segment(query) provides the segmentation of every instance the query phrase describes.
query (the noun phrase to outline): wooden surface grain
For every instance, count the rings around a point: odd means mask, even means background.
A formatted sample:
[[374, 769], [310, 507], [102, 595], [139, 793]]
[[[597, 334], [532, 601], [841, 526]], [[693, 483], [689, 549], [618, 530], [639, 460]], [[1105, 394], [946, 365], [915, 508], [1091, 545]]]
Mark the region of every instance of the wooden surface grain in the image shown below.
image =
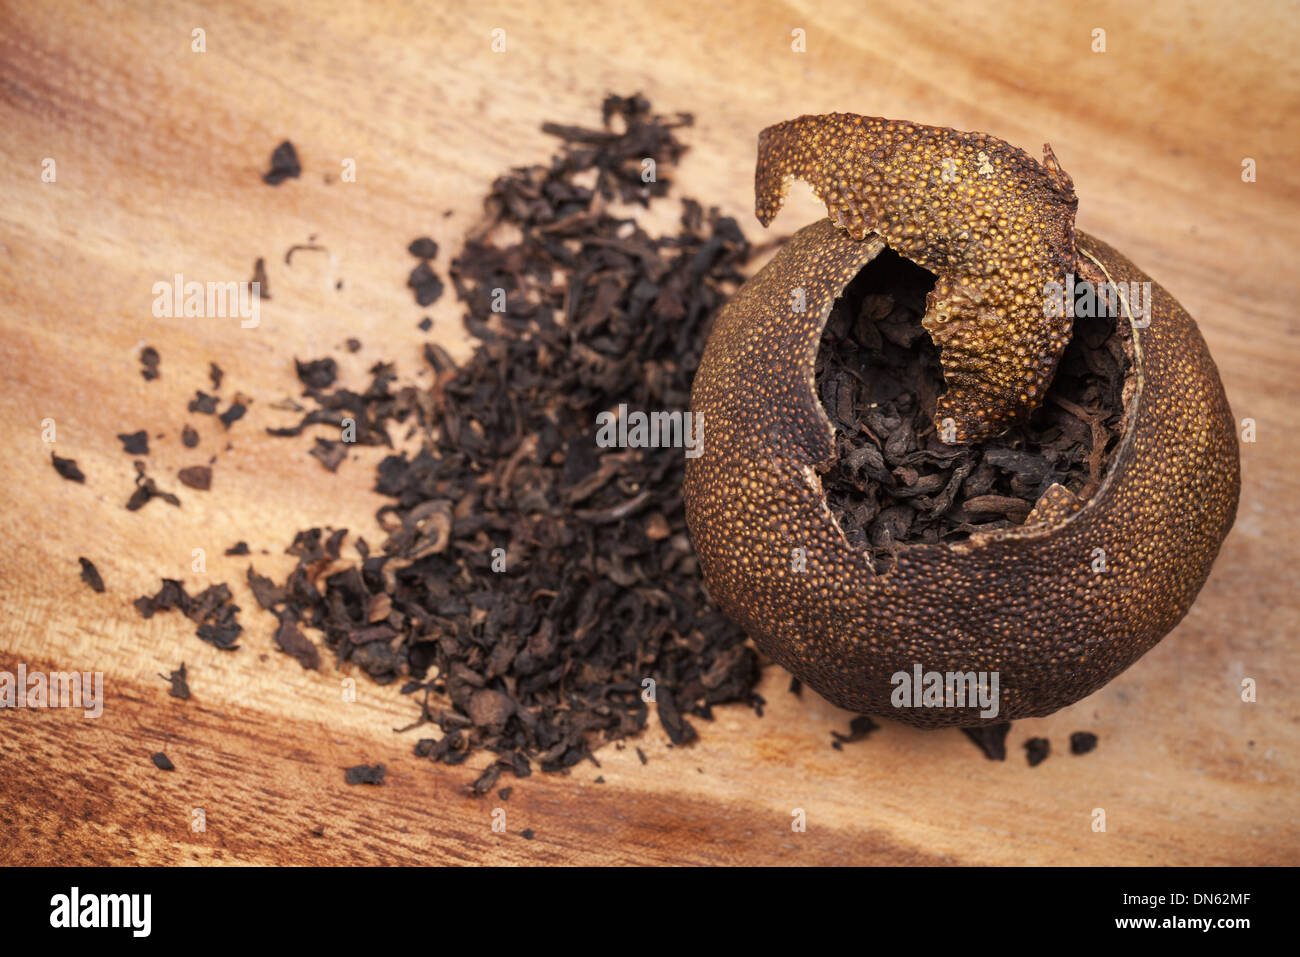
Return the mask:
[[[607, 5], [395, 4], [309, 6], [261, 0], [214, 5], [0, 2], [0, 414], [10, 441], [0, 453], [0, 669], [103, 671], [106, 705], [98, 720], [65, 710], [0, 711], [0, 863], [1148, 863], [1300, 863], [1300, 775], [1296, 569], [1300, 561], [1300, 483], [1294, 433], [1300, 336], [1293, 257], [1300, 241], [1297, 4], [903, 4], [619, 3]], [[990, 132], [1035, 153], [1049, 140], [1080, 193], [1078, 224], [1132, 256], [1195, 315], [1218, 363], [1237, 419], [1253, 418], [1259, 440], [1243, 445], [1240, 515], [1200, 599], [1177, 631], [1105, 690], [1049, 718], [1016, 723], [1005, 764], [986, 761], [961, 734], [886, 726], [867, 740], [832, 750], [829, 735], [849, 718], [809, 694], [793, 697], [779, 668], [765, 671], [766, 715], [723, 707], [692, 748], [670, 749], [658, 727], [566, 774], [515, 780], [509, 801], [465, 795], [474, 768], [434, 766], [411, 755], [410, 702], [361, 678], [355, 703], [342, 701], [340, 672], [307, 672], [272, 647], [272, 621], [243, 585], [246, 564], [279, 576], [291, 567], [283, 549], [304, 526], [346, 527], [375, 541], [373, 469], [381, 450], [361, 449], [331, 477], [305, 454], [311, 439], [268, 439], [263, 427], [286, 422], [270, 403], [297, 392], [292, 359], [336, 355], [345, 385], [364, 386], [368, 365], [391, 358], [406, 381], [421, 374], [422, 315], [455, 356], [468, 351], [453, 295], [422, 311], [404, 288], [412, 236], [433, 235], [444, 270], [496, 174], [551, 155], [541, 121], [594, 123], [602, 94], [640, 90], [660, 109], [695, 113], [675, 192], [712, 201], [760, 238], [751, 210], [754, 139], [764, 125], [802, 113], [844, 110]], [[229, 319], [155, 319], [151, 288], [158, 279], [245, 280], [257, 256], [267, 258], [272, 296], [253, 331]], [[243, 649], [226, 654], [200, 642], [176, 613], [142, 620], [130, 605], [164, 575], [197, 587], [228, 580], [243, 608]], [[125, 511], [134, 472], [115, 435], [144, 428], [152, 435], [149, 472], [184, 501]], [[232, 428], [183, 412], [214, 360], [227, 371], [222, 393], [251, 396], [250, 414]], [[293, 140], [305, 173], [274, 190], [260, 182], [272, 146]], [[210, 493], [178, 488], [176, 469], [218, 457]], [[341, 769], [365, 761], [388, 765], [382, 787], [347, 786]], [[822, 214], [807, 195], [795, 196], [775, 228], [784, 233]], [[173, 700], [158, 674], [188, 664], [193, 700]], [[78, 580], [78, 555], [96, 561], [108, 590], [97, 596]], [[137, 353], [147, 343], [162, 352], [162, 379], [142, 381]], [[1052, 757], [1031, 770], [1020, 746], [1030, 735], [1050, 738]], [[50, 449], [81, 463], [84, 486], [55, 476]], [[1071, 757], [1067, 737], [1078, 729], [1100, 735], [1096, 753]], [[329, 251], [282, 260], [285, 249], [312, 236]], [[187, 420], [202, 433], [194, 451], [177, 441]], [[223, 556], [241, 538], [254, 549], [249, 559]], [[1241, 702], [1242, 678], [1256, 680], [1258, 701]], [[1258, 182], [1241, 182], [1245, 157], [1257, 161]], [[205, 549], [207, 572], [191, 571], [192, 549]], [[505, 29], [506, 52], [491, 51], [492, 29]], [[192, 30], [205, 30], [206, 53], [191, 52]], [[1092, 53], [1094, 27], [1106, 30], [1106, 52]], [[339, 181], [346, 159], [356, 160], [356, 183]], [[44, 159], [56, 161], [57, 181], [41, 182]], [[794, 809], [807, 813], [807, 832], [791, 831]], [[154, 768], [153, 752], [168, 753], [175, 771]], [[806, 31], [806, 53], [790, 49], [795, 29]], [[492, 831], [493, 809], [506, 811], [506, 832]], [[44, 419], [55, 420], [57, 443], [42, 440]]]

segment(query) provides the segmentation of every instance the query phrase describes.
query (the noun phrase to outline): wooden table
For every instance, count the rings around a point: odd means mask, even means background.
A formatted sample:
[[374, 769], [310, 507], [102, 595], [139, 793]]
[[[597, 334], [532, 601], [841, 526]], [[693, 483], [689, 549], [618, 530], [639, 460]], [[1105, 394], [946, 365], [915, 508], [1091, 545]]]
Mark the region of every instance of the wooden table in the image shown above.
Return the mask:
[[[11, 440], [1, 455], [0, 668], [103, 671], [107, 708], [95, 721], [65, 710], [0, 712], [0, 862], [283, 863], [1300, 863], [1300, 775], [1296, 569], [1300, 564], [1300, 469], [1294, 452], [1300, 324], [1294, 312], [1300, 203], [1296, 5], [1050, 4], [1036, 23], [1019, 0], [969, 5], [896, 4], [620, 3], [598, 18], [582, 4], [346, 4], [333, 14], [283, 0], [216, 4], [0, 3], [0, 416]], [[1236, 416], [1256, 420], [1258, 442], [1242, 445], [1243, 494], [1237, 523], [1197, 604], [1174, 634], [1105, 690], [1049, 718], [1016, 723], [1006, 763], [987, 762], [963, 735], [887, 725], [868, 740], [832, 750], [828, 733], [849, 719], [808, 692], [796, 699], [779, 668], [765, 671], [766, 716], [727, 706], [692, 748], [670, 750], [657, 725], [626, 749], [603, 748], [596, 766], [516, 781], [510, 801], [465, 795], [474, 768], [436, 766], [412, 756], [411, 702], [362, 678], [356, 703], [343, 703], [336, 671], [307, 672], [272, 647], [272, 623], [243, 584], [247, 560], [222, 553], [245, 538], [258, 571], [282, 576], [293, 560], [282, 551], [299, 528], [332, 524], [379, 541], [371, 479], [380, 449], [362, 449], [331, 477], [304, 453], [311, 439], [267, 439], [263, 426], [285, 421], [269, 404], [297, 392], [292, 359], [338, 356], [345, 385], [364, 386], [369, 364], [394, 358], [405, 381], [421, 373], [422, 315], [455, 356], [467, 352], [453, 295], [422, 311], [405, 288], [408, 240], [427, 233], [442, 244], [441, 273], [498, 172], [551, 155], [542, 120], [594, 124], [603, 93], [642, 91], [661, 109], [696, 113], [676, 188], [734, 213], [756, 239], [750, 178], [758, 129], [798, 113], [847, 110], [990, 132], [1035, 152], [1049, 140], [1080, 192], [1079, 226], [1117, 245], [1163, 283], [1197, 318], [1219, 364]], [[154, 318], [152, 284], [178, 273], [202, 280], [248, 280], [257, 256], [266, 257], [272, 296], [255, 331], [225, 319]], [[247, 630], [238, 653], [214, 650], [176, 613], [143, 620], [130, 605], [164, 576], [233, 585]], [[213, 490], [126, 512], [134, 472], [115, 435], [143, 428], [152, 435], [149, 472], [173, 489], [177, 469], [218, 456]], [[255, 403], [230, 432], [184, 405], [206, 383], [209, 360]], [[275, 190], [260, 182], [273, 145], [294, 141], [305, 173]], [[388, 765], [383, 787], [346, 786], [341, 768], [368, 761]], [[173, 699], [158, 674], [188, 663], [193, 700]], [[802, 193], [777, 225], [785, 233], [822, 214]], [[1031, 770], [1020, 746], [1036, 734], [1052, 740], [1052, 757]], [[108, 590], [96, 596], [78, 578], [78, 555], [96, 561]], [[147, 343], [162, 352], [161, 380], [143, 381], [137, 353]], [[55, 476], [50, 448], [81, 463], [84, 486]], [[1067, 737], [1078, 729], [1100, 735], [1097, 752], [1071, 757]], [[186, 420], [202, 432], [194, 451], [177, 441]], [[313, 236], [328, 252], [282, 255]], [[1258, 182], [1242, 183], [1243, 157], [1257, 161]], [[1241, 702], [1244, 677], [1257, 681], [1258, 702]], [[491, 830], [493, 808], [506, 808], [507, 833]], [[807, 833], [791, 832], [793, 809], [807, 812]], [[194, 548], [206, 550], [206, 574], [190, 570]], [[176, 762], [169, 774], [150, 763], [157, 750]], [[505, 29], [506, 52], [492, 52], [492, 29]], [[1106, 30], [1106, 52], [1092, 52], [1094, 27]], [[1107, 831], [1092, 831], [1093, 809], [1106, 810]], [[791, 50], [794, 29], [806, 31], [806, 53]], [[56, 181], [42, 182], [44, 159], [55, 160]]]

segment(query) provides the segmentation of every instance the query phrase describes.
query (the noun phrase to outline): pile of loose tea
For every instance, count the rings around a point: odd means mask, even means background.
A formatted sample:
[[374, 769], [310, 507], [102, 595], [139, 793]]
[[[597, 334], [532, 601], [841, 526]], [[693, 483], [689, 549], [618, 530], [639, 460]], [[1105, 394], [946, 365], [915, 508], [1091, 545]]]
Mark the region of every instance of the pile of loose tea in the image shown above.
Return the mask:
[[921, 324], [927, 294], [934, 285], [934, 275], [887, 249], [861, 271], [835, 303], [823, 333], [816, 366], [816, 390], [835, 430], [835, 460], [822, 480], [832, 512], [851, 544], [868, 551], [878, 572], [890, 568], [899, 549], [909, 545], [959, 542], [975, 532], [1022, 524], [1045, 489], [1058, 482], [1084, 500], [1094, 494], [1120, 438], [1123, 385], [1128, 366], [1124, 345], [1128, 327], [1112, 318], [1075, 318], [1072, 340], [1041, 406], [1029, 419], [996, 438], [969, 447], [942, 444], [932, 422], [936, 398], [944, 389], [938, 351]]
[[[760, 707], [757, 654], [706, 597], [686, 531], [681, 495], [685, 451], [679, 448], [600, 448], [596, 443], [597, 415], [615, 410], [683, 411], [712, 317], [739, 285], [750, 248], [735, 222], [684, 199], [677, 234], [652, 238], [614, 205], [658, 202], [668, 186], [662, 174], [684, 150], [674, 133], [690, 116], [658, 117], [644, 98], [610, 96], [604, 103], [602, 129], [546, 125], [565, 145], [549, 164], [515, 169], [497, 180], [485, 202], [486, 214], [449, 271], [477, 350], [459, 367], [438, 346], [425, 346], [436, 379], [432, 390], [392, 389], [392, 369], [380, 364], [366, 393], [335, 389], [333, 361], [299, 362], [298, 373], [316, 407], [276, 435], [296, 435], [309, 426], [354, 421], [359, 444], [388, 444], [385, 419], [411, 420], [426, 438], [417, 454], [390, 454], [378, 467], [376, 489], [393, 500], [377, 514], [387, 538], [375, 548], [358, 539], [359, 565], [340, 560], [344, 530], [306, 529], [290, 547], [299, 564], [282, 585], [248, 570], [257, 601], [280, 618], [275, 640], [308, 668], [318, 664], [304, 628], [319, 629], [338, 663], [353, 662], [378, 683], [403, 681], [403, 692], [421, 697], [420, 720], [441, 733], [418, 741], [416, 753], [452, 765], [485, 748], [498, 756], [473, 786], [480, 794], [491, 788], [502, 771], [561, 770], [591, 756], [593, 746], [641, 731], [652, 709], [673, 744], [688, 742], [697, 735], [687, 716], [710, 719], [712, 705], [739, 700]], [[337, 466], [338, 442], [318, 438], [317, 457]], [[658, 164], [654, 181], [643, 181], [646, 157]]]

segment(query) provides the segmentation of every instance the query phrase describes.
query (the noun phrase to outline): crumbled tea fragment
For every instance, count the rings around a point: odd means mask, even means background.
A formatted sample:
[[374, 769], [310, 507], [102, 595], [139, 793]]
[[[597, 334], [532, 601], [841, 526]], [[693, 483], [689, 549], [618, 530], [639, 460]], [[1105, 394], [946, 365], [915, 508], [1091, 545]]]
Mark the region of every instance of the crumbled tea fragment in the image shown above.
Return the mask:
[[269, 290], [269, 283], [266, 270], [265, 261], [263, 257], [258, 257], [255, 262], [253, 276], [251, 282], [256, 285], [258, 298], [262, 300], [270, 301], [272, 297]]
[[102, 579], [95, 565], [89, 560], [83, 557], [77, 558], [81, 568], [81, 578], [94, 592], [102, 593], [106, 590]]
[[133, 463], [136, 470], [136, 487], [126, 504], [127, 509], [133, 511], [138, 510], [155, 498], [161, 499], [175, 506], [180, 506], [180, 500], [175, 494], [159, 489], [154, 480], [146, 475], [144, 461], [137, 460]]
[[468, 707], [469, 716], [475, 725], [492, 730], [499, 730], [504, 728], [506, 722], [514, 711], [513, 699], [501, 692], [485, 688], [475, 691], [470, 697]]
[[277, 186], [288, 178], [295, 178], [300, 176], [302, 169], [294, 147], [290, 141], [286, 140], [279, 144], [272, 153], [270, 163], [270, 169], [263, 177], [264, 182], [273, 186]]
[[1075, 755], [1082, 755], [1090, 752], [1096, 747], [1098, 740], [1097, 735], [1089, 732], [1073, 732], [1070, 739], [1071, 753]]
[[1047, 738], [1035, 737], [1027, 740], [1024, 745], [1029, 766], [1033, 767], [1038, 765], [1048, 757], [1050, 752], [1050, 742]]
[[167, 675], [159, 676], [170, 682], [169, 695], [186, 701], [192, 696], [187, 682], [187, 667], [183, 662], [180, 667]]
[[182, 583], [175, 580], [163, 579], [163, 585], [155, 596], [143, 596], [135, 600], [133, 604], [142, 617], [149, 619], [158, 611], [163, 611], [175, 608], [183, 608], [188, 601], [188, 597], [185, 592]]
[[197, 446], [199, 440], [199, 436], [196, 430], [188, 425], [184, 425], [181, 437], [183, 445], [188, 448], [193, 448]]
[[331, 472], [335, 472], [342, 461], [347, 457], [347, 445], [340, 441], [331, 440], [317, 437], [315, 441], [315, 446], [308, 452], [319, 461], [324, 468]]
[[333, 385], [337, 377], [337, 361], [330, 357], [325, 357], [320, 359], [305, 362], [295, 359], [296, 372], [300, 381], [310, 389], [317, 390], [323, 390]]
[[409, 244], [408, 249], [411, 255], [423, 260], [431, 260], [437, 257], [438, 249], [438, 245], [434, 240], [428, 237], [421, 237], [414, 240]]
[[1006, 759], [1006, 753], [1005, 740], [1011, 726], [1010, 721], [991, 724], [982, 724], [973, 728], [961, 728], [962, 732], [967, 736], [978, 746], [988, 759], [1002, 761]]
[[530, 841], [534, 839], [535, 833], [533, 829], [523, 829], [520, 833], [522, 837]]
[[215, 414], [218, 403], [218, 397], [200, 391], [196, 391], [196, 397], [188, 403], [188, 410], [193, 413], [210, 414]]
[[245, 414], [247, 410], [245, 404], [238, 402], [233, 403], [222, 413], [218, 417], [224, 426], [228, 428], [235, 422], [242, 418]]
[[361, 764], [345, 769], [345, 780], [347, 784], [352, 785], [360, 784], [375, 785], [381, 785], [387, 770], [384, 764], [371, 765]]
[[427, 331], [432, 327], [433, 323], [430, 317], [426, 316], [419, 322], [417, 327], [422, 331]]
[[284, 587], [277, 585], [271, 578], [258, 574], [251, 565], [247, 572], [247, 581], [254, 596], [261, 607], [269, 611], [275, 611], [277, 606], [283, 604], [287, 599], [287, 591]]
[[209, 490], [211, 486], [212, 470], [209, 466], [191, 466], [179, 470], [178, 477], [185, 486], [199, 490]]
[[147, 345], [140, 351], [141, 376], [147, 381], [152, 381], [158, 379], [160, 375], [160, 355], [156, 348]]
[[[603, 130], [551, 123], [542, 124], [543, 131], [564, 140], [564, 163], [583, 169], [597, 169], [595, 192], [607, 199], [616, 199], [648, 206], [652, 199], [666, 194], [672, 180], [664, 174], [675, 165], [686, 148], [675, 136], [675, 130], [693, 124], [693, 117], [681, 112], [671, 119], [654, 114], [648, 100], [638, 93], [628, 97], [610, 95], [605, 98], [602, 108]], [[646, 156], [655, 158], [657, 165], [656, 178], [648, 183], [643, 180], [643, 163]], [[614, 130], [612, 122], [617, 117], [624, 127], [621, 132]]]
[[351, 337], [344, 341], [349, 352], [354, 353], [358, 352], [362, 348], [362, 344], [360, 340], [354, 337]]
[[177, 609], [199, 626], [195, 633], [203, 640], [222, 650], [236, 650], [239, 646], [235, 643], [242, 629], [237, 620], [239, 606], [235, 605], [228, 586], [224, 583], [211, 586], [195, 596], [189, 596], [182, 582], [164, 578], [162, 586], [154, 596], [142, 596], [134, 601], [134, 606], [142, 617], [148, 619], [158, 612]]
[[305, 670], [318, 670], [320, 662], [319, 651], [313, 642], [303, 634], [291, 617], [287, 615], [282, 618], [273, 638], [278, 647], [287, 654], [295, 658]]
[[[296, 427], [268, 428], [268, 434], [284, 437], [297, 436], [312, 424], [327, 424], [341, 429], [345, 418], [352, 420], [356, 444], [366, 446], [383, 445], [391, 447], [393, 443], [387, 432], [387, 421], [403, 422], [413, 414], [423, 423], [430, 407], [417, 388], [410, 385], [394, 392], [391, 387], [397, 376], [392, 364], [380, 362], [371, 367], [372, 382], [366, 392], [359, 394], [343, 387], [330, 392], [308, 388], [308, 393], [320, 406], [307, 412]], [[299, 412], [302, 408], [281, 404], [280, 408], [292, 408]]]
[[224, 371], [214, 362], [210, 362], [209, 367], [209, 375], [214, 391], [219, 391], [224, 377]]
[[837, 743], [850, 743], [862, 740], [880, 727], [869, 716], [859, 715], [851, 719], [849, 734], [843, 734], [834, 730], [830, 733]]
[[67, 458], [62, 458], [51, 452], [53, 466], [60, 476], [66, 479], [80, 483], [84, 483], [85, 477], [79, 468], [75, 460]]
[[502, 801], [508, 801], [513, 791], [513, 787], [504, 787], [499, 790], [498, 795]]
[[443, 292], [444, 284], [432, 270], [426, 261], [421, 261], [410, 273], [407, 285], [413, 290], [417, 304], [423, 307], [436, 302]]
[[284, 261], [286, 265], [291, 265], [293, 254], [300, 251], [313, 251], [328, 252], [327, 247], [314, 243], [294, 244], [285, 252]]
[[162, 752], [158, 752], [152, 755], [152, 762], [158, 770], [168, 771], [174, 770], [175, 767], [172, 761]]
[[149, 455], [148, 436], [146, 430], [139, 430], [133, 433], [121, 433], [116, 436], [123, 443], [124, 451], [132, 455]]
[[678, 710], [671, 690], [667, 688], [657, 689], [657, 696], [658, 714], [661, 724], [672, 743], [676, 745], [687, 743], [697, 737], [697, 733], [691, 724], [684, 719]]
[[206, 623], [199, 626], [196, 633], [199, 638], [219, 649], [226, 650], [234, 650], [238, 647], [235, 643], [243, 628], [237, 624], [231, 623], [222, 624], [218, 623]]
[[249, 554], [250, 550], [246, 542], [241, 541], [225, 551], [225, 555], [230, 556], [237, 556]]
[[469, 792], [476, 796], [482, 796], [493, 788], [503, 769], [496, 763], [488, 766], [468, 788]]

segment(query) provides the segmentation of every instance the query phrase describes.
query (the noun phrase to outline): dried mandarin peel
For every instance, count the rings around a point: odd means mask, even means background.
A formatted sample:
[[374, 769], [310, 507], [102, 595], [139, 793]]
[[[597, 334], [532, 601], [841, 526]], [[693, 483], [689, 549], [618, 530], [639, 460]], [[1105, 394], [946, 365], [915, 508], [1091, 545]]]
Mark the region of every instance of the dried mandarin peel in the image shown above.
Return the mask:
[[[1154, 281], [1149, 326], [1136, 324], [1125, 303], [1119, 320], [1129, 325], [1130, 358], [1120, 442], [1096, 491], [1084, 502], [1059, 485], [1045, 491], [1024, 525], [975, 535], [960, 544], [905, 545], [888, 573], [877, 573], [865, 551], [850, 546], [827, 506], [819, 475], [834, 454], [833, 430], [814, 390], [814, 368], [823, 328], [843, 287], [886, 245], [882, 236], [866, 232], [861, 240], [829, 218], [802, 229], [728, 302], [715, 323], [693, 385], [691, 409], [705, 417], [703, 453], [687, 461], [684, 498], [688, 526], [711, 596], [766, 654], [838, 706], [925, 727], [979, 725], [979, 708], [894, 708], [891, 677], [899, 671], [998, 672], [1001, 720], [1049, 714], [1093, 692], [1127, 668], [1174, 627], [1192, 605], [1235, 518], [1240, 483], [1236, 431], [1217, 371], [1192, 318]], [[1109, 246], [1080, 232], [1076, 257], [1063, 265], [1092, 283], [1152, 282], [1143, 272]], [[1105, 555], [1105, 573], [1094, 571], [1098, 552]], [[953, 222], [937, 211], [915, 217]]]
[[1071, 321], [1062, 309], [1045, 316], [1042, 291], [1049, 281], [1063, 282], [1076, 257], [1074, 223], [1077, 200], [1070, 180], [1046, 145], [1043, 165], [1021, 150], [991, 136], [849, 114], [806, 116], [767, 128], [759, 136], [755, 210], [762, 225], [769, 225], [782, 205], [791, 180], [803, 179], [826, 205], [832, 220], [859, 241], [874, 232], [898, 253], [936, 274], [923, 325], [939, 349], [947, 390], [936, 407], [935, 429], [946, 442], [963, 443], [997, 435], [1039, 405], [1069, 340]]

